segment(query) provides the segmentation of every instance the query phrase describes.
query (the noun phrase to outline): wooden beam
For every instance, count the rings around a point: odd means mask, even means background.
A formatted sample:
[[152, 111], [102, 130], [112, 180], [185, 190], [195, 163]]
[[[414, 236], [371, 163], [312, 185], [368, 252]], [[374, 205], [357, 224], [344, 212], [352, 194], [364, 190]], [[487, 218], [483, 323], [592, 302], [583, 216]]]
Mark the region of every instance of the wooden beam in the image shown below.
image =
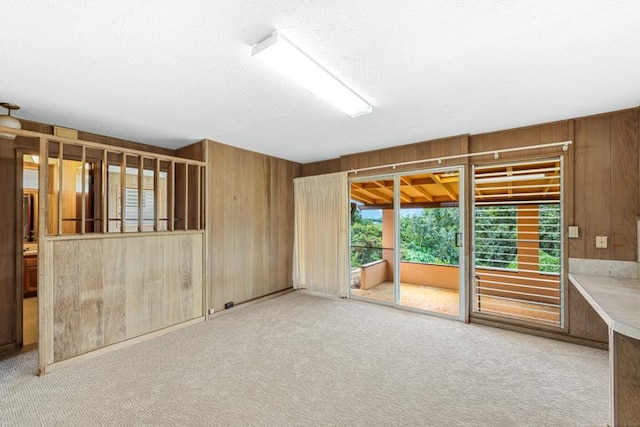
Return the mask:
[[376, 189], [365, 188], [360, 184], [354, 184], [356, 183], [352, 184], [359, 190], [370, 195], [371, 196], [375, 199], [380, 199], [389, 203], [393, 203], [393, 196], [390, 196], [385, 194], [381, 191]]
[[352, 190], [351, 194], [351, 198], [365, 204], [374, 204], [375, 202], [375, 200], [371, 198], [355, 193]]
[[429, 174], [429, 175], [436, 183], [441, 188], [446, 192], [451, 199], [452, 201], [456, 201], [458, 198], [457, 194], [450, 188], [449, 184], [445, 184], [441, 182], [439, 177], [437, 175], [433, 174]]
[[414, 190], [415, 189], [423, 195], [429, 202], [433, 202], [433, 196], [425, 189], [420, 186], [413, 186]]
[[[391, 191], [393, 195], [393, 188], [389, 188], [386, 184], [386, 182], [374, 181], [374, 182], [378, 187]], [[400, 199], [408, 203], [411, 203], [412, 201], [411, 197], [405, 193], [403, 193], [400, 189]]]

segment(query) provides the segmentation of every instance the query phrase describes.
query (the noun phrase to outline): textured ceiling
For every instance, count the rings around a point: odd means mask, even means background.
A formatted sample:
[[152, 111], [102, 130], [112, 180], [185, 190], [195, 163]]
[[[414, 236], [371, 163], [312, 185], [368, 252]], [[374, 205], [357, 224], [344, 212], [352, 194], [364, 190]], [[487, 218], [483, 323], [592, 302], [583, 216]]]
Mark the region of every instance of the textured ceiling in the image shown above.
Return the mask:
[[[23, 106], [15, 116], [175, 148], [206, 138], [302, 163], [357, 152], [458, 134], [485, 132], [636, 106], [640, 103], [640, 1], [589, 0], [569, 1], [495, 1], [279, 0], [155, 1], [3, 0], [0, 18], [0, 99]], [[373, 105], [373, 114], [352, 119], [250, 57], [250, 46], [276, 28]]]

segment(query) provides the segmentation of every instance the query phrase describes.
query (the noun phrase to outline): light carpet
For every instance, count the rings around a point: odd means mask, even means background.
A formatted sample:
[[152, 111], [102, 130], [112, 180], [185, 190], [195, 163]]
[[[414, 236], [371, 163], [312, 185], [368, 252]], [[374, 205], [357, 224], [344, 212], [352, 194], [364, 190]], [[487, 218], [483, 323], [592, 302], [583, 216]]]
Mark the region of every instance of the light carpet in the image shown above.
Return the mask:
[[39, 378], [34, 376], [35, 352], [0, 361], [0, 425], [294, 425], [547, 426], [604, 426], [608, 419], [607, 352], [494, 328], [457, 322], [370, 304], [297, 291], [249, 307], [231, 310], [227, 315], [75, 365]]

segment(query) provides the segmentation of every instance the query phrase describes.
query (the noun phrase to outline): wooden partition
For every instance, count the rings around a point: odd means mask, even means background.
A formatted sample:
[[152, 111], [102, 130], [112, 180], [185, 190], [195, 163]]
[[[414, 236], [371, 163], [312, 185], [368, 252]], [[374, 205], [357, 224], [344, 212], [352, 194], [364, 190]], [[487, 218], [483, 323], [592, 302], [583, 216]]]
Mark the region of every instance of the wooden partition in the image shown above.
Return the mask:
[[140, 235], [57, 240], [48, 240], [41, 246], [46, 258], [42, 298], [48, 308], [45, 320], [47, 327], [45, 351], [46, 366], [119, 342], [203, 316], [203, 232]]

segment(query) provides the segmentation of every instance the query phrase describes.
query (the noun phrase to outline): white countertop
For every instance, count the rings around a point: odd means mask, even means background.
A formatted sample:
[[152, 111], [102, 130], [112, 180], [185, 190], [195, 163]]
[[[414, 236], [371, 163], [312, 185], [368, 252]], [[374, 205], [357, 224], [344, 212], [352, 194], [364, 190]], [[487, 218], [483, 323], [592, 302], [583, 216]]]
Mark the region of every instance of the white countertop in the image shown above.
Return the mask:
[[606, 322], [608, 326], [618, 333], [640, 340], [640, 279], [622, 278], [584, 274], [570, 273], [569, 279], [583, 296]]

